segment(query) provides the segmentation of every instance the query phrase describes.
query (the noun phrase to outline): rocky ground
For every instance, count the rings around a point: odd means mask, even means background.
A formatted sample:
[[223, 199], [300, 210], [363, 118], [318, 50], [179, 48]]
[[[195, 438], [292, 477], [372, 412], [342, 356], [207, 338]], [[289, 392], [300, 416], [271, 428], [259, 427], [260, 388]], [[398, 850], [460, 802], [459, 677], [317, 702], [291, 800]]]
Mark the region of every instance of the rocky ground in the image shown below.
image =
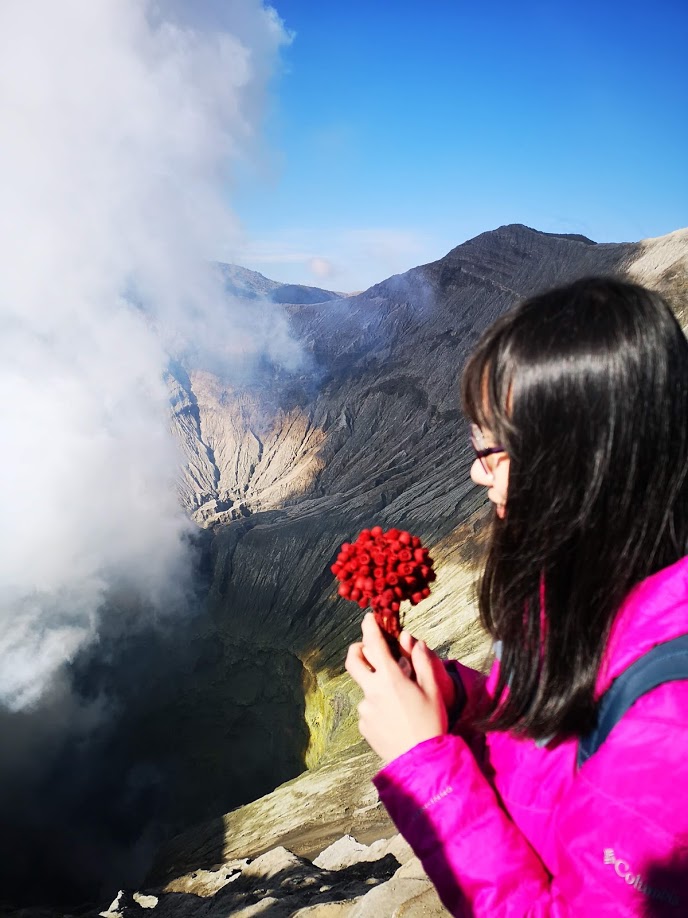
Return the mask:
[[97, 913], [104, 918], [124, 918], [149, 915], [165, 918], [182, 918], [201, 915], [210, 918], [265, 916], [272, 918], [336, 918], [378, 918], [382, 916], [414, 918], [447, 914], [413, 853], [399, 834], [364, 846], [349, 834], [337, 840], [311, 860], [297, 855], [284, 846], [276, 847], [254, 859], [231, 860], [212, 870], [199, 869], [176, 879], [162, 888], [142, 893], [121, 891], [107, 910]]

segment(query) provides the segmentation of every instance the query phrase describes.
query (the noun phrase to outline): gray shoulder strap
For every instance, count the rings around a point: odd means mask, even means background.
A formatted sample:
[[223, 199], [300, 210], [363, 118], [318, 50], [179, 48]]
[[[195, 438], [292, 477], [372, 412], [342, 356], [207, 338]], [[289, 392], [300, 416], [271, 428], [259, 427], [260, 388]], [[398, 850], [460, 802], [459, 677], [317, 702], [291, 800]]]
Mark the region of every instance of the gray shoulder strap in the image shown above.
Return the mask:
[[579, 739], [576, 767], [580, 768], [600, 747], [614, 727], [638, 698], [655, 688], [667, 682], [681, 680], [688, 680], [688, 633], [665, 643], [656, 645], [652, 650], [642, 656], [615, 679], [610, 687], [600, 700], [596, 725], [590, 732]]

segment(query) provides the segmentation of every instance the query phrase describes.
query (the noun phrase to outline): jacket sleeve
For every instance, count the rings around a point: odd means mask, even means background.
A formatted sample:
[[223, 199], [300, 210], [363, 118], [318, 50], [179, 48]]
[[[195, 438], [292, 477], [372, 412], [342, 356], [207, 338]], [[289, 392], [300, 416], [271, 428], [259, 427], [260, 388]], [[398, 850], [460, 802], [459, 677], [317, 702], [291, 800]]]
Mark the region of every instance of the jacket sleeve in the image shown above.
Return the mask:
[[457, 688], [457, 702], [453, 712], [452, 726], [468, 728], [478, 710], [481, 708], [488, 695], [488, 676], [455, 660], [451, 660], [444, 663], [445, 668]]
[[454, 660], [443, 663], [456, 688], [456, 701], [453, 710], [449, 712], [449, 731], [462, 737], [471, 750], [476, 760], [483, 769], [487, 768], [485, 753], [485, 735], [472, 726], [476, 716], [482, 709], [489, 696], [496, 681], [499, 663], [495, 661], [489, 676]]
[[[462, 737], [449, 734], [423, 742], [386, 766], [373, 781], [393, 821], [417, 854], [451, 915], [484, 918], [573, 918], [584, 914], [601, 918], [653, 918], [688, 915], [688, 759], [685, 741], [677, 742], [677, 736], [685, 735], [688, 683], [662, 686], [638, 701], [595, 755], [584, 765], [550, 819], [556, 820], [556, 870], [552, 877], [519, 828]], [[663, 692], [676, 714], [664, 721], [657, 718], [653, 697]]]

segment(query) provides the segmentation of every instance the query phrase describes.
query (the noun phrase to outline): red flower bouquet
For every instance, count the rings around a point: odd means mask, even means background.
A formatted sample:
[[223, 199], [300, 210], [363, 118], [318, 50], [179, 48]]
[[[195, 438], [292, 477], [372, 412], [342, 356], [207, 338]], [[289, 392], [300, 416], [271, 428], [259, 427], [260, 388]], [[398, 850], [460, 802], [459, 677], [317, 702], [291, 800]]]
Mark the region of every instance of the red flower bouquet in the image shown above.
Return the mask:
[[419, 538], [406, 531], [393, 528], [385, 532], [379, 525], [369, 529], [364, 529], [353, 543], [344, 542], [331, 570], [340, 582], [338, 595], [356, 602], [361, 609], [370, 606], [395, 655], [399, 656], [398, 639], [401, 632], [400, 603], [408, 599], [414, 606], [430, 594], [430, 585], [436, 578], [431, 557]]

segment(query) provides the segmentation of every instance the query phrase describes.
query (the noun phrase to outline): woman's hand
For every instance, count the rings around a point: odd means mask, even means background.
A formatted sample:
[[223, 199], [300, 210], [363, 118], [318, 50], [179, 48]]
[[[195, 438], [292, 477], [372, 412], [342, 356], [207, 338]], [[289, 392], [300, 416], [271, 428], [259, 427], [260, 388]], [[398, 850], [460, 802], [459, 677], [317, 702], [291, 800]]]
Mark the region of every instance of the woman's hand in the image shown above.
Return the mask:
[[362, 623], [363, 641], [350, 646], [346, 661], [346, 669], [363, 690], [364, 698], [358, 708], [360, 733], [386, 763], [423, 741], [447, 732], [447, 710], [433, 657], [437, 659], [423, 642], [406, 639], [402, 646], [410, 655], [410, 660], [415, 679], [395, 661], [372, 613], [367, 613]]
[[[426, 646], [427, 655], [431, 658], [436, 680], [439, 686], [446, 710], [450, 715], [456, 703], [456, 686], [453, 680], [445, 668], [444, 664], [440, 657]], [[418, 643], [417, 639], [405, 630], [401, 632], [399, 641], [402, 652], [402, 657], [398, 664], [410, 675], [413, 671], [410, 663], [414, 646]]]

